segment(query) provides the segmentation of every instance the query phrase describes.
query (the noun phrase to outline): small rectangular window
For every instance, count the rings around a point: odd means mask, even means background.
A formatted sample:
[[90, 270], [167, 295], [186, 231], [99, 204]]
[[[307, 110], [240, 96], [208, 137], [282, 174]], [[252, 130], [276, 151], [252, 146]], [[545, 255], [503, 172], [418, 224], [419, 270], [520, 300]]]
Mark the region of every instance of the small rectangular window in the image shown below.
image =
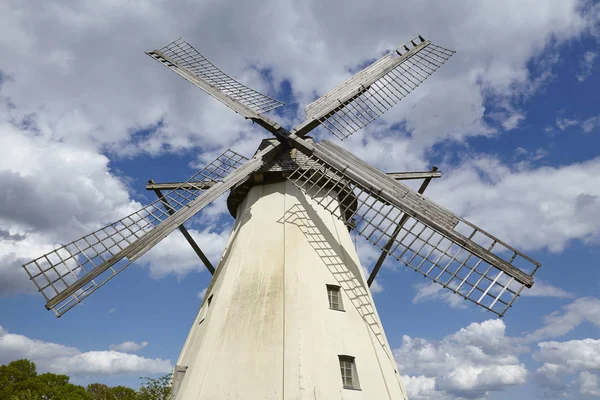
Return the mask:
[[340, 355], [339, 358], [340, 370], [342, 379], [343, 387], [346, 389], [360, 389], [358, 382], [355, 361], [354, 357]]
[[208, 296], [207, 303], [207, 307], [209, 307], [211, 303], [213, 296], [212, 294], [209, 298]]
[[343, 310], [343, 307], [341, 299], [340, 287], [338, 286], [331, 285], [327, 285], [327, 289], [329, 305], [330, 308], [336, 310]]

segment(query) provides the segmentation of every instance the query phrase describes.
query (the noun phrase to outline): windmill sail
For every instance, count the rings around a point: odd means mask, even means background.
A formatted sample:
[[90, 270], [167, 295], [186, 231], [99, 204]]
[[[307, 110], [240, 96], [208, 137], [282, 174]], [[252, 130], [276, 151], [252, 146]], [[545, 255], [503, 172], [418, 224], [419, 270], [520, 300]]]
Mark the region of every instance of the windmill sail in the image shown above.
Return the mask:
[[[297, 143], [312, 153], [288, 179], [339, 218], [347, 219], [345, 223], [373, 244], [416, 271], [467, 299], [501, 316], [512, 304], [524, 286], [531, 287], [533, 283], [533, 275], [541, 265], [493, 236], [370, 166], [348, 152], [328, 141], [323, 142], [311, 148], [300, 139]], [[327, 193], [338, 193], [339, 202], [332, 202]]]
[[255, 114], [261, 114], [279, 107], [283, 104], [240, 83], [223, 72], [203, 56], [187, 42], [181, 38], [157, 50], [145, 53], [191, 82], [236, 111], [249, 118]]
[[333, 134], [342, 140], [356, 132], [381, 115], [401, 100], [432, 74], [453, 55], [454, 51], [436, 45], [419, 36], [381, 58], [352, 77], [328, 93], [307, 106], [305, 110], [308, 120], [315, 120], [319, 122]]
[[177, 188], [164, 194], [164, 198], [157, 200], [132, 214], [34, 260], [23, 266], [41, 294], [46, 298], [46, 309], [53, 309], [59, 317], [80, 302], [141, 256], [175, 229], [249, 174], [263, 165], [262, 157], [270, 151], [271, 147], [258, 154], [250, 161], [235, 152], [228, 150]]

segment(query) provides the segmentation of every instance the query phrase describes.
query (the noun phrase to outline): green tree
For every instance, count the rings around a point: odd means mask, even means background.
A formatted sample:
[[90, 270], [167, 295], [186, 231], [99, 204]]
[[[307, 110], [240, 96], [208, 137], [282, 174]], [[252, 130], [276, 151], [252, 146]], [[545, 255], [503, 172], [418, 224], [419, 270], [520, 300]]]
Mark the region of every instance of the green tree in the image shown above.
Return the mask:
[[28, 389], [20, 391], [18, 394], [13, 394], [10, 398], [10, 400], [37, 400], [39, 399], [38, 395], [33, 392], [29, 389]]
[[53, 390], [49, 391], [50, 395], [48, 397], [49, 400], [94, 400], [87, 392], [84, 387], [68, 383], [67, 384], [59, 387], [53, 388]]
[[88, 384], [86, 391], [91, 395], [94, 400], [138, 400], [138, 396], [135, 390], [122, 386], [110, 387], [104, 384], [98, 383]]
[[65, 375], [60, 375], [49, 373], [37, 374], [36, 367], [34, 363], [28, 360], [17, 360], [5, 365], [0, 366], [0, 399], [19, 400], [94, 400], [83, 387], [69, 383], [69, 377]]
[[27, 360], [24, 359], [13, 361], [7, 365], [0, 365], [0, 399], [9, 399], [14, 394], [15, 390], [20, 390], [21, 387], [29, 385], [25, 382], [35, 379], [37, 375], [35, 363]]
[[92, 383], [87, 386], [86, 390], [94, 400], [112, 400], [110, 393], [110, 387], [104, 384], [98, 383]]
[[169, 400], [171, 392], [171, 374], [156, 378], [141, 378], [146, 380], [137, 392], [130, 388], [122, 386], [110, 387], [104, 384], [98, 383], [89, 384], [86, 388], [70, 383], [68, 376], [50, 373], [37, 374], [36, 364], [28, 360], [15, 360], [7, 365], [0, 365], [0, 400]]
[[110, 389], [113, 396], [113, 400], [137, 400], [140, 398], [139, 397], [136, 391], [130, 388], [123, 386], [115, 386]]
[[138, 392], [138, 400], [168, 400], [171, 393], [171, 382], [172, 374], [168, 374], [158, 378], [141, 377], [146, 380], [141, 386]]

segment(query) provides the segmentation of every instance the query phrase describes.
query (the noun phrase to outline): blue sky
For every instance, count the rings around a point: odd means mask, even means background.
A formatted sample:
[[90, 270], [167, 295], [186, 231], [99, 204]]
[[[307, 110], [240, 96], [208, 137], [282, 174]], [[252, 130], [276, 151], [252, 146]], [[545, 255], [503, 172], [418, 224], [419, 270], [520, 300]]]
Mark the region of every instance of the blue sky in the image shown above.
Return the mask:
[[[445, 66], [380, 120], [343, 142], [343, 146], [385, 171], [425, 170], [436, 164], [443, 176], [431, 183], [427, 195], [542, 262], [534, 288], [522, 296], [502, 320], [427, 284], [424, 278], [388, 260], [378, 277], [375, 301], [411, 399], [522, 399], [560, 397], [591, 399], [600, 397], [600, 178], [600, 49], [600, 5], [578, 0], [505, 2], [498, 4], [459, 1], [447, 10], [433, 2], [383, 3], [364, 11], [359, 1], [347, 1], [342, 8], [320, 3], [271, 2], [256, 13], [252, 2], [236, 8], [229, 2], [172, 3], [148, 2], [135, 6], [100, 1], [72, 4], [49, 2], [27, 5], [11, 0], [0, 5], [0, 78], [0, 181], [3, 187], [0, 200], [0, 364], [19, 358], [33, 358], [42, 370], [70, 374], [74, 382], [138, 385], [140, 376], [168, 373], [176, 359], [211, 278], [178, 231], [173, 233], [156, 248], [59, 320], [43, 308], [43, 298], [34, 291], [20, 267], [23, 262], [117, 219], [155, 199], [144, 188], [146, 182], [184, 180], [228, 147], [250, 157], [265, 133], [143, 54], [182, 35], [231, 76], [288, 104], [272, 115], [289, 128], [302, 121], [304, 106], [374, 58], [419, 33], [438, 44], [458, 51]], [[186, 225], [216, 265], [232, 223], [222, 198]], [[371, 268], [379, 253], [357, 240], [363, 266]], [[338, 141], [320, 129], [315, 137]]]

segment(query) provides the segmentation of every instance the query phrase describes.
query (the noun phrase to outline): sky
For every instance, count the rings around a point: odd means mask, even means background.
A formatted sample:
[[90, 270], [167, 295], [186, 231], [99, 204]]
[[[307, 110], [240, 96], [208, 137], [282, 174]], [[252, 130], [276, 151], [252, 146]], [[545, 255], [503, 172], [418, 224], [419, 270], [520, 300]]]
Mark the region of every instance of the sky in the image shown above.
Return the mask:
[[[511, 399], [554, 398], [595, 399], [600, 397], [600, 91], [600, 3], [582, 0], [432, 1], [230, 1], [34, 1], [6, 0], [0, 3], [0, 338], [0, 364], [24, 357], [36, 362], [39, 370], [68, 374], [76, 384], [98, 382], [139, 386], [139, 376], [159, 376], [171, 371], [211, 277], [179, 232], [174, 232], [132, 266], [59, 320], [49, 311], [20, 266], [27, 261], [120, 218], [154, 200], [145, 189], [146, 181], [183, 181], [228, 147], [248, 157], [268, 134], [146, 56], [147, 52], [182, 36], [219, 67], [246, 84], [287, 104], [270, 115], [289, 128], [303, 120], [305, 106], [370, 62], [418, 34], [457, 53], [442, 68], [382, 118], [341, 143], [321, 129], [314, 136], [330, 139], [386, 172], [427, 170], [436, 165], [443, 175], [431, 183], [426, 195], [543, 263], [534, 284], [501, 319], [431, 285], [406, 268], [388, 261], [378, 276], [374, 297], [410, 399]], [[223, 196], [185, 225], [216, 265], [232, 225]], [[363, 266], [371, 269], [380, 254], [357, 238], [357, 246]]]

